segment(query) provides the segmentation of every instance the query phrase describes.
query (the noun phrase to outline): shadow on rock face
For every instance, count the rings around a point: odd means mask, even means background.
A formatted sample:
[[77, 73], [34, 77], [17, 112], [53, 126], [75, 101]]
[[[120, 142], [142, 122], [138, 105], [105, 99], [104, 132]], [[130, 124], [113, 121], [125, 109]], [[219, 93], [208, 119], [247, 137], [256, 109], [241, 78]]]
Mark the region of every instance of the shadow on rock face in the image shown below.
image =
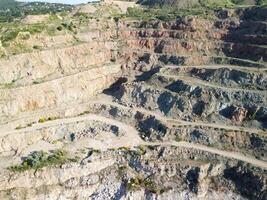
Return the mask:
[[142, 74], [136, 77], [136, 80], [139, 81], [145, 81], [152, 77], [152, 76], [160, 71], [160, 67], [155, 67], [157, 68], [154, 68], [146, 72], [145, 72]]
[[194, 113], [199, 116], [201, 116], [204, 111], [205, 111], [205, 107], [206, 103], [204, 101], [201, 101], [197, 102], [197, 103], [193, 105], [193, 113]]
[[238, 14], [240, 15], [242, 20], [251, 20], [262, 21], [266, 21], [267, 19], [267, 10], [266, 6], [265, 8], [261, 7], [263, 8], [251, 7], [253, 8], [242, 9], [238, 10]]
[[103, 91], [104, 94], [114, 96], [116, 97], [122, 95], [119, 91], [120, 91], [121, 87], [122, 84], [127, 82], [128, 80], [127, 78], [123, 77], [121, 77], [108, 88]]
[[267, 108], [263, 107], [262, 107], [256, 112], [255, 119], [261, 122], [262, 123], [262, 127], [266, 129], [267, 129]]
[[166, 88], [171, 91], [174, 92], [178, 93], [182, 91], [187, 91], [188, 89], [188, 85], [184, 84], [184, 82], [180, 80], [176, 81], [167, 86]]
[[267, 199], [267, 192], [265, 188], [264, 190], [264, 186], [263, 182], [260, 177], [254, 174], [250, 170], [246, 169], [242, 169], [242, 167], [236, 166], [235, 167], [229, 168], [224, 170], [224, 177], [229, 180], [233, 182], [235, 186], [237, 191], [243, 196], [249, 199], [254, 200], [263, 200]]
[[199, 176], [200, 168], [196, 167], [197, 168], [190, 169], [187, 173], [186, 177], [187, 181], [190, 191], [192, 191], [194, 193], [198, 193], [198, 180]]
[[121, 184], [117, 191], [112, 199], [113, 200], [119, 200], [123, 198], [123, 196], [125, 196], [127, 192], [126, 189], [125, 184]]
[[156, 132], [157, 133], [157, 137], [159, 140], [162, 136], [163, 138], [167, 132], [167, 127], [164, 125], [154, 117], [150, 117], [142, 121], [140, 121], [138, 125], [141, 131], [147, 134], [145, 136], [149, 138], [150, 137], [151, 137], [152, 132]]
[[[266, 48], [258, 45], [266, 45], [266, 37], [264, 36], [267, 32], [267, 27], [266, 23], [267, 17], [267, 8], [249, 8], [245, 9], [241, 9], [237, 11], [238, 14], [242, 20], [240, 24], [238, 23], [232, 22], [228, 28], [228, 34], [222, 39], [226, 42], [223, 46], [223, 51], [226, 56], [244, 59], [247, 59], [258, 62], [263, 62], [261, 61], [267, 62], [267, 57]], [[219, 27], [221, 22], [218, 22]]]
[[184, 65], [186, 61], [186, 60], [184, 56], [180, 56], [166, 55], [160, 55], [159, 57], [159, 61], [167, 65], [168, 64], [179, 65], [177, 66]]
[[252, 134], [252, 136], [250, 138], [251, 145], [255, 148], [260, 148], [264, 146], [264, 143], [262, 139], [256, 136], [254, 135], [256, 134]]
[[[259, 125], [255, 125], [263, 129], [266, 129], [267, 127], [267, 109], [264, 107], [258, 107], [252, 104], [250, 105], [245, 105], [245, 104], [240, 107], [241, 108], [245, 108], [243, 109], [247, 110], [247, 114], [244, 117], [244, 122], [247, 122], [252, 121], [260, 123]], [[219, 113], [222, 116], [229, 119], [233, 119], [234, 114], [238, 107], [239, 106], [231, 105], [220, 110]]]
[[219, 114], [227, 118], [231, 119], [232, 115], [232, 114], [236, 108], [232, 105], [230, 106], [225, 108], [219, 111]]
[[165, 92], [161, 94], [158, 99], [157, 103], [161, 112], [163, 112], [166, 116], [169, 112], [173, 107], [177, 99], [172, 94], [168, 92]]

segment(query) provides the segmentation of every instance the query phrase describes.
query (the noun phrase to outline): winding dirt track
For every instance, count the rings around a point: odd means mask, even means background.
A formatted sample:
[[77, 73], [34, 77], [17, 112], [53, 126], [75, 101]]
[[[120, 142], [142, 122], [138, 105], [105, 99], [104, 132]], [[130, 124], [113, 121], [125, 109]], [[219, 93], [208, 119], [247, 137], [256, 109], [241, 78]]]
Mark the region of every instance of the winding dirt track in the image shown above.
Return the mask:
[[190, 68], [207, 69], [221, 69], [223, 68], [237, 70], [248, 72], [258, 72], [263, 73], [261, 72], [266, 72], [267, 68], [267, 65], [266, 68], [247, 67], [243, 66], [233, 65], [225, 65], [217, 64], [215, 65], [189, 65], [183, 66], [171, 65], [167, 65], [162, 69], [168, 68], [173, 69], [180, 68], [178, 69]]
[[[267, 162], [250, 157], [236, 152], [232, 152], [220, 150], [202, 145], [192, 143], [184, 142], [185, 141], [179, 142], [174, 142], [176, 141], [168, 142], [156, 143], [150, 142], [146, 142], [140, 139], [139, 135], [137, 130], [131, 126], [113, 119], [108, 118], [93, 114], [78, 117], [61, 119], [52, 121], [42, 124], [38, 124], [32, 127], [26, 128], [22, 130], [17, 130], [10, 132], [4, 134], [12, 134], [22, 132], [30, 132], [43, 127], [50, 127], [70, 123], [76, 122], [84, 120], [94, 120], [99, 121], [118, 126], [121, 129], [126, 131], [126, 135], [119, 137], [120, 143], [115, 142], [112, 147], [116, 148], [121, 147], [118, 145], [124, 146], [128, 146], [133, 147], [141, 145], [149, 145], [174, 146], [186, 148], [190, 148], [208, 152], [222, 156], [227, 158], [234, 159], [248, 163], [255, 166], [267, 169]], [[104, 145], [103, 148], [104, 150]]]
[[195, 78], [187, 76], [179, 75], [168, 75], [160, 73], [160, 74], [157, 75], [160, 76], [168, 78], [172, 78], [172, 79], [184, 81], [186, 83], [190, 85], [206, 87], [210, 87], [211, 88], [223, 90], [223, 91], [242, 92], [256, 93], [260, 94], [265, 95], [267, 96], [266, 91], [256, 90], [246, 89], [240, 88], [226, 87], [220, 86], [216, 84], [210, 83], [206, 81], [205, 81]]
[[267, 162], [260, 160], [247, 156], [241, 154], [236, 152], [232, 152], [220, 150], [215, 148], [213, 148], [198, 144], [190, 143], [182, 141], [183, 142], [175, 142], [167, 143], [163, 143], [163, 145], [171, 145], [179, 147], [190, 148], [191, 148], [208, 152], [214, 154], [215, 154], [228, 158], [239, 160], [262, 168], [267, 169]]
[[[150, 145], [154, 146], [158, 145], [163, 146], [174, 146], [179, 147], [199, 150], [207, 152], [231, 159], [234, 159], [248, 163], [255, 166], [267, 169], [267, 162], [236, 152], [232, 152], [221, 150], [215, 148], [193, 143], [183, 141], [179, 142], [172, 141], [168, 142], [148, 142], [144, 141], [140, 138], [139, 133], [134, 127], [114, 119], [109, 118], [94, 114], [90, 114], [81, 116], [59, 119], [40, 124], [41, 123], [36, 124], [31, 127], [27, 127], [23, 129], [19, 130], [10, 129], [10, 124], [15, 124], [17, 119], [14, 121], [9, 121], [9, 125], [4, 125], [0, 126], [0, 139], [8, 135], [23, 133], [29, 133], [39, 129], [51, 127], [63, 126], [70, 123], [75, 123], [83, 121], [93, 120], [115, 125], [126, 132], [126, 134], [117, 138], [112, 138], [108, 135], [103, 134], [101, 139], [85, 140], [74, 144], [70, 143], [65, 148], [77, 148], [74, 146], [84, 145], [91, 146], [97, 149], [104, 150], [107, 148], [117, 148], [125, 146], [134, 147], [141, 145]], [[243, 127], [235, 126], [229, 126], [221, 124], [217, 124], [198, 122], [191, 122], [169, 118], [157, 113], [142, 108], [136, 107], [130, 108], [114, 102], [111, 99], [104, 95], [102, 97], [84, 104], [84, 105], [90, 105], [98, 104], [114, 106], [126, 110], [131, 110], [135, 112], [140, 112], [144, 114], [153, 116], [168, 125], [181, 125], [202, 126], [214, 128], [222, 128], [228, 130], [241, 130], [253, 133], [260, 133], [262, 130]], [[212, 88], [230, 91], [236, 91], [258, 93], [265, 95], [265, 91], [250, 90], [239, 88], [227, 88], [191, 77], [180, 75], [168, 75], [161, 73], [157, 75], [175, 79], [181, 80], [191, 85], [199, 85]], [[214, 69], [225, 68], [241, 70], [246, 70], [254, 72], [260, 72], [266, 69], [262, 69], [250, 67], [243, 67], [224, 65], [210, 65], [208, 66], [191, 66], [195, 68], [205, 68]], [[25, 117], [31, 119], [49, 111], [49, 109], [37, 112], [30, 113], [25, 113], [25, 116], [21, 115], [21, 120]], [[178, 66], [167, 66], [162, 69], [171, 68], [175, 68]], [[63, 110], [66, 108], [59, 108], [57, 109], [52, 109], [51, 111]], [[36, 147], [32, 146], [29, 146], [30, 149]], [[78, 104], [75, 106], [81, 106], [82, 104]]]
[[[137, 107], [130, 108], [120, 104], [114, 102], [107, 96], [102, 94], [101, 98], [95, 99], [97, 100], [92, 100], [87, 103], [82, 103], [75, 105], [72, 107], [83, 106], [87, 107], [89, 105], [98, 104], [114, 106], [122, 109], [127, 110], [138, 111], [147, 115], [155, 116], [156, 118], [157, 119], [165, 123], [167, 123], [171, 125], [181, 125], [202, 126], [214, 128], [222, 128], [228, 130], [233, 130], [240, 131], [240, 130], [253, 133], [260, 133], [264, 132], [260, 129], [244, 127], [236, 126], [225, 125], [216, 123], [204, 123], [201, 121], [189, 122], [191, 121], [184, 121], [179, 119], [175, 119], [167, 117], [164, 116], [159, 113], [147, 110], [143, 108]], [[44, 124], [37, 124], [32, 127], [24, 128], [26, 129], [17, 130], [11, 129], [12, 125], [18, 126], [17, 125], [20, 120], [32, 119], [33, 120], [41, 116], [45, 113], [48, 113], [52, 111], [59, 111], [64, 110], [67, 108], [63, 107], [62, 108], [50, 109], [40, 111], [25, 113], [21, 115], [17, 118], [9, 121], [9, 123], [4, 123], [0, 124], [0, 137], [1, 137], [5, 135], [22, 132], [33, 129], [31, 130], [38, 129], [34, 127], [40, 126], [40, 128], [45, 126], [46, 127], [55, 122], [55, 121], [46, 122], [44, 126]], [[69, 120], [69, 118], [64, 118], [66, 119], [59, 119], [62, 120]], [[82, 119], [84, 117], [79, 117], [75, 119], [81, 118]], [[68, 122], [66, 121], [61, 121], [64, 122]]]

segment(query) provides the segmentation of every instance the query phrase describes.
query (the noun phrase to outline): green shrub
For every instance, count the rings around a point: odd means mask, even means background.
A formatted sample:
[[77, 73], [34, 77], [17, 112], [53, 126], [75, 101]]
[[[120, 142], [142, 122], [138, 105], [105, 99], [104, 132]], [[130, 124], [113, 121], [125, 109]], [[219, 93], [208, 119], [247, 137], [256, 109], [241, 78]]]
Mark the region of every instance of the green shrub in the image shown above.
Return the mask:
[[29, 123], [23, 126], [22, 125], [18, 125], [15, 129], [17, 130], [22, 129], [29, 127], [30, 127], [36, 122], [32, 122], [30, 123]]
[[49, 19], [47, 19], [51, 22], [59, 21], [61, 19], [55, 14], [51, 14], [53, 15], [49, 15]]
[[123, 165], [121, 166], [119, 166], [118, 169], [118, 177], [119, 179], [125, 175], [127, 171], [127, 166]]
[[144, 179], [142, 177], [136, 176], [138, 177], [134, 177], [129, 180], [126, 185], [126, 189], [129, 191], [135, 191], [140, 189], [144, 183]]
[[47, 118], [48, 121], [52, 121], [57, 119], [60, 118], [55, 116], [51, 116]]
[[18, 38], [22, 40], [26, 40], [30, 39], [30, 33], [28, 32], [19, 32], [17, 36]]
[[60, 24], [66, 29], [70, 31], [74, 31], [74, 26], [72, 21], [68, 22], [64, 22]]
[[137, 19], [141, 20], [158, 19], [163, 21], [167, 21], [175, 19], [179, 17], [192, 16], [197, 16], [206, 19], [212, 19], [215, 17], [214, 12], [212, 9], [210, 9], [199, 6], [200, 7], [195, 7], [188, 9], [176, 9], [169, 7], [159, 8], [161, 9], [153, 8], [148, 9], [136, 8], [128, 8], [127, 12], [125, 16], [125, 17]]
[[5, 31], [1, 33], [1, 37], [0, 38], [3, 44], [3, 46], [9, 46], [9, 43], [15, 40], [18, 36], [19, 34], [20, 38], [21, 39], [26, 40], [30, 38], [30, 35], [40, 33], [47, 29], [47, 26], [43, 24], [39, 23], [37, 24], [33, 24], [25, 26], [20, 26], [16, 24], [11, 24], [14, 26], [7, 26], [6, 30]]
[[131, 178], [126, 184], [126, 189], [129, 191], [136, 191], [142, 189], [140, 188], [144, 188], [147, 191], [152, 193], [159, 194], [160, 194], [167, 190], [163, 188], [156, 184], [152, 177], [149, 177], [145, 178], [138, 176]]
[[21, 125], [18, 125], [15, 129], [17, 130], [25, 128]]
[[178, 135], [175, 136], [175, 141], [177, 142], [181, 142], [182, 140], [182, 138]]
[[39, 123], [43, 123], [47, 121], [46, 118], [43, 117], [38, 120]]
[[35, 152], [30, 155], [19, 165], [17, 165], [9, 167], [9, 171], [10, 170], [14, 172], [21, 172], [32, 169], [37, 170], [44, 167], [50, 166], [61, 165], [69, 161], [73, 161], [73, 159], [71, 159], [67, 158], [67, 153], [64, 151], [60, 150], [56, 150], [51, 154], [49, 156], [49, 154], [43, 151], [41, 151]]
[[138, 148], [139, 155], [145, 155], [146, 153], [146, 147], [142, 145], [141, 144]]
[[87, 19], [88, 17], [89, 16], [85, 13], [81, 12], [77, 12], [77, 14], [76, 12], [74, 16], [76, 17], [83, 18]]
[[129, 147], [123, 146], [125, 147], [121, 147], [117, 149], [119, 150], [124, 151], [130, 151], [131, 148]]
[[25, 27], [22, 29], [26, 32], [27, 31], [31, 33], [32, 34], [39, 33], [43, 32], [46, 28], [46, 25], [45, 25], [41, 23], [35, 23], [37, 24], [32, 24]]
[[81, 113], [79, 113], [79, 116], [90, 114], [90, 111], [85, 111]]
[[131, 150], [130, 147], [121, 147], [118, 149], [127, 153], [127, 155], [129, 155], [133, 157], [140, 156], [142, 156], [146, 154], [146, 147], [142, 145], [139, 146], [135, 148], [137, 149], [135, 149]]
[[157, 185], [153, 179], [148, 177], [148, 179], [147, 177], [144, 181], [144, 186], [146, 190], [152, 193], [155, 193], [156, 194], [160, 192], [160, 191]]
[[63, 29], [63, 27], [62, 26], [58, 26], [57, 29], [58, 31], [62, 31]]
[[60, 118], [55, 116], [51, 116], [47, 118], [43, 117], [41, 117], [38, 121], [39, 123], [43, 123], [47, 121], [52, 121]]
[[[33, 45], [33, 49], [39, 50], [40, 48], [41, 50], [41, 47], [37, 45]], [[33, 82], [36, 84], [38, 83]]]
[[15, 39], [16, 39], [17, 36], [19, 32], [19, 30], [8, 30], [4, 32], [1, 37], [1, 40], [3, 43], [4, 46], [4, 43], [11, 41]]
[[56, 26], [49, 26], [46, 28], [46, 32], [49, 36], [53, 36], [56, 35], [56, 30], [57, 30]]

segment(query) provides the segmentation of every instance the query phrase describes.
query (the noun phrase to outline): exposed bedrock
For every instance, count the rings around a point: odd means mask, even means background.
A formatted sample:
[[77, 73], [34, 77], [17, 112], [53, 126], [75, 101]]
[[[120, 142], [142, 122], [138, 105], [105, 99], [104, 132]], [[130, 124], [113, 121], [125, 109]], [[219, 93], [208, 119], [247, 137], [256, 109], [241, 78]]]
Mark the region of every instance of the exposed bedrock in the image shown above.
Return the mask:
[[231, 43], [203, 41], [180, 41], [176, 39], [175, 40], [171, 39], [172, 40], [162, 39], [139, 39], [135, 40], [128, 40], [126, 44], [130, 46], [134, 49], [138, 49], [145, 50], [157, 53], [161, 53], [166, 54], [174, 52], [178, 52], [182, 55], [190, 55], [196, 53], [200, 53], [206, 55], [218, 55], [244, 59], [248, 59], [254, 61], [262, 61], [266, 62], [267, 60], [266, 47], [255, 46], [251, 45], [236, 43]]
[[[260, 175], [263, 171], [254, 168], [244, 163], [240, 163], [234, 160], [226, 160], [217, 156], [201, 151], [175, 147], [142, 146], [132, 150], [123, 149], [117, 150], [110, 150], [100, 153], [92, 153], [79, 164], [72, 163], [64, 165], [59, 169], [44, 168], [43, 170], [35, 172], [26, 172], [13, 176], [10, 174], [2, 174], [1, 179], [1, 186], [4, 190], [0, 192], [1, 198], [6, 198], [12, 195], [16, 200], [18, 195], [26, 199], [51, 198], [75, 198], [83, 199], [88, 196], [91, 199], [110, 199], [115, 198], [126, 199], [130, 198], [141, 199], [145, 197], [165, 199], [183, 199], [187, 197], [191, 199], [197, 199], [204, 195], [208, 199], [219, 198], [230, 199], [263, 199], [267, 196], [264, 184], [267, 178]], [[231, 191], [234, 190], [240, 192], [241, 196]], [[212, 163], [206, 162], [212, 158]]]
[[163, 54], [155, 53], [147, 51], [142, 51], [135, 50], [125, 54], [127, 61], [126, 63], [129, 68], [133, 68], [142, 71], [147, 71], [158, 66], [167, 65], [178, 65], [176, 66], [191, 65], [228, 65], [241, 66], [248, 67], [259, 68], [263, 69], [266, 68], [266, 64], [242, 59], [234, 58], [230, 57], [213, 55], [207, 56], [198, 54], [188, 55], [179, 55], [179, 53]]
[[[91, 42], [89, 43], [81, 44], [73, 46], [37, 52], [28, 53], [12, 56], [9, 58], [0, 60], [0, 86], [4, 87], [5, 85], [9, 84], [16, 85], [27, 84], [35, 82], [41, 82], [47, 79], [51, 79], [65, 76], [82, 71], [88, 69], [92, 68], [98, 65], [103, 65], [110, 62], [114, 55], [112, 54], [111, 49], [115, 48], [116, 44], [112, 42]], [[101, 47], [101, 51], [97, 49]]]
[[121, 70], [120, 65], [112, 64], [110, 65], [105, 65], [101, 67], [93, 69], [67, 76], [57, 79], [45, 82], [39, 84], [29, 85], [24, 87], [12, 88], [8, 89], [6, 88], [0, 90], [1, 95], [1, 102], [0, 107], [2, 120], [6, 117], [11, 117], [23, 112], [32, 111], [40, 109], [48, 109], [54, 108], [60, 105], [70, 105], [76, 103], [81, 103], [86, 101], [104, 89], [108, 87], [115, 81]]
[[[203, 19], [199, 17], [179, 17], [175, 20], [166, 21], [156, 20], [136, 20], [118, 15], [120, 9], [126, 10], [135, 3], [126, 1], [105, 1], [97, 4], [82, 5], [66, 16], [71, 22], [57, 21], [55, 34], [51, 35], [35, 33], [25, 40], [20, 40], [22, 33], [3, 47], [6, 51], [0, 61], [0, 200], [56, 200], [74, 199], [81, 200], [135, 199], [168, 200], [173, 199], [184, 200], [213, 199], [234, 200], [265, 200], [267, 196], [266, 172], [267, 168], [267, 65], [266, 8], [216, 9], [214, 19]], [[19, 52], [11, 52], [17, 41], [23, 42], [24, 48]], [[82, 8], [86, 13], [77, 12]]]
[[217, 57], [215, 56], [228, 57], [234, 59], [250, 60], [258, 63], [266, 62], [266, 30], [267, 26], [264, 21], [240, 20], [236, 17], [231, 17], [224, 19], [216, 20], [213, 22], [207, 20], [203, 20], [192, 17], [193, 18], [182, 18], [169, 22], [163, 22], [155, 20], [140, 22], [136, 21], [123, 24], [126, 28], [120, 33], [123, 38], [127, 38], [126, 44], [134, 50], [138, 49], [140, 50], [171, 55], [177, 54], [182, 56], [199, 54], [205, 56]]
[[116, 136], [124, 136], [126, 131], [115, 125], [111, 124], [98, 120], [94, 120], [83, 117], [74, 121], [66, 121], [63, 126], [59, 119], [53, 124], [47, 126], [43, 126], [37, 129], [23, 130], [11, 133], [3, 134], [1, 135], [0, 144], [0, 154], [7, 154], [17, 152], [15, 153], [23, 155], [28, 154], [32, 145], [46, 143], [47, 146], [55, 144], [57, 142], [63, 141], [68, 142], [75, 142], [80, 140], [84, 140], [93, 139], [103, 132], [108, 135], [109, 134]]
[[201, 68], [193, 67], [167, 67], [161, 69], [161, 73], [168, 75], [188, 75], [186, 76], [197, 78], [201, 80], [227, 87], [256, 90], [267, 90], [267, 74], [252, 70], [249, 71], [248, 69], [242, 70], [242, 68], [233, 67], [229, 69], [227, 65], [217, 69], [215, 64], [214, 66], [209, 68], [209, 66]]
[[244, 128], [235, 127], [230, 125], [228, 126], [212, 126], [212, 124], [208, 124], [204, 125], [203, 122], [191, 122], [183, 123], [182, 121], [168, 120], [161, 117], [155, 112], [154, 116], [152, 111], [148, 112], [146, 110], [138, 109], [133, 110], [126, 107], [114, 104], [111, 105], [107, 104], [93, 104], [89, 110], [94, 113], [102, 115], [106, 117], [111, 117], [136, 127], [140, 131], [140, 135], [144, 140], [153, 141], [162, 141], [174, 140], [178, 141], [183, 140], [202, 144], [210, 146], [215, 146], [218, 148], [231, 151], [238, 151], [251, 154], [252, 155], [262, 159], [266, 159], [266, 144], [265, 146], [266, 136], [263, 131], [253, 130], [247, 130]]
[[[217, 89], [211, 89], [214, 91], [211, 92], [198, 86], [193, 87], [185, 85], [181, 82], [177, 82], [175, 82], [176, 88], [173, 84], [169, 90], [159, 86], [155, 87], [144, 83], [145, 82], [133, 83], [123, 86], [121, 93], [117, 95], [120, 101], [121, 102], [127, 105], [137, 105], [154, 111], [158, 110], [167, 116], [170, 116], [174, 118], [180, 118], [186, 120], [200, 119], [210, 121], [208, 122], [220, 121], [224, 123], [239, 123], [250, 126], [253, 122], [257, 126], [264, 127], [266, 128], [266, 94], [258, 94], [239, 92], [235, 92], [231, 93]], [[244, 107], [247, 111], [245, 116], [239, 120], [235, 121], [233, 116], [236, 108], [241, 108]], [[246, 101], [248, 97], [250, 100]]]

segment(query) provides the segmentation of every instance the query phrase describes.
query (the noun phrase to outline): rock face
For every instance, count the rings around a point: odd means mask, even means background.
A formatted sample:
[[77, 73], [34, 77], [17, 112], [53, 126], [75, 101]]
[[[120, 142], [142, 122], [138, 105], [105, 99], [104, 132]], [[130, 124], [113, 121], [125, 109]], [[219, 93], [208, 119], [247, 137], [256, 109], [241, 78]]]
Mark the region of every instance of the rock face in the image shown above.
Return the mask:
[[85, 102], [89, 98], [95, 95], [100, 92], [105, 88], [109, 87], [114, 81], [116, 77], [120, 72], [120, 65], [109, 65], [111, 66], [106, 66], [101, 69], [101, 67], [81, 72], [68, 76], [60, 78], [46, 82], [28, 86], [22, 87], [13, 88], [8, 90], [3, 88], [1, 91], [1, 98], [5, 99], [5, 103], [1, 104], [2, 118], [11, 116], [15, 116], [21, 112], [34, 111], [34, 110], [52, 108], [61, 105], [68, 105], [71, 103], [80, 103]]
[[[50, 76], [56, 76], [60, 77], [64, 75], [66, 76], [85, 69], [91, 66], [99, 65], [103, 65], [109, 61], [112, 57], [111, 49], [116, 45], [108, 42], [90, 42], [90, 44], [82, 44], [70, 47], [64, 47], [59, 49], [47, 50], [39, 52], [28, 53], [14, 56], [12, 58], [4, 59], [0, 60], [0, 67], [1, 73], [0, 80], [0, 84], [8, 84], [14, 82], [19, 83], [27, 83], [27, 81], [31, 81], [31, 83], [35, 81], [42, 80], [43, 81]], [[103, 51], [95, 53], [99, 47]]]
[[235, 123], [240, 124], [243, 122], [247, 115], [248, 111], [244, 108], [236, 108], [233, 113], [232, 115], [232, 119]]
[[[18, 35], [9, 45], [1, 45], [5, 54], [0, 61], [0, 200], [41, 200], [90, 199], [94, 200], [123, 199], [158, 199], [162, 200], [181, 199], [265, 200], [267, 196], [267, 146], [267, 85], [266, 16], [260, 8], [243, 9], [243, 11], [225, 10], [217, 11], [215, 20], [207, 20], [196, 17], [186, 17], [168, 21], [119, 19], [105, 16], [111, 11], [137, 5], [127, 2], [109, 2], [79, 7], [57, 24], [57, 32], [53, 35], [47, 35], [43, 32], [37, 33], [26, 40], [21, 40], [22, 34]], [[40, 47], [11, 55], [11, 46], [20, 42], [27, 46], [31, 46], [37, 42]], [[257, 21], [248, 13], [257, 13]], [[104, 16], [98, 16], [99, 11], [107, 11]], [[66, 23], [67, 19], [72, 19], [71, 23]]]

